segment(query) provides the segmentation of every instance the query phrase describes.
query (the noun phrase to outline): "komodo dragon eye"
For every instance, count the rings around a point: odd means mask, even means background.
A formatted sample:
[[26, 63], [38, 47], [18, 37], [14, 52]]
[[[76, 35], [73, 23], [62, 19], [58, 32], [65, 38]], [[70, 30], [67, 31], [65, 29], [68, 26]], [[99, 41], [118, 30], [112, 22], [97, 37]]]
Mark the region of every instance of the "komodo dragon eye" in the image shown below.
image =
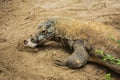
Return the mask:
[[46, 31], [47, 30], [43, 30], [42, 33], [45, 33]]
[[41, 31], [42, 34], [46, 34], [47, 32], [47, 30], [45, 29]]
[[46, 33], [46, 27], [44, 26], [40, 26], [38, 29], [38, 33], [41, 34], [42, 32], [42, 34]]

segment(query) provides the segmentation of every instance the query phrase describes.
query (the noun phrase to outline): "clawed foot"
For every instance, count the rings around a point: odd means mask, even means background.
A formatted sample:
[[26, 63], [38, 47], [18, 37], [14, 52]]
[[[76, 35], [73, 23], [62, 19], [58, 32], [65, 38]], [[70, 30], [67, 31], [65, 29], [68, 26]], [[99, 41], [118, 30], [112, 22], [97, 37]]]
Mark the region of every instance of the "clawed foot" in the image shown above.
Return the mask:
[[66, 61], [62, 60], [56, 59], [58, 60], [54, 60], [54, 63], [59, 66], [65, 66], [65, 62]]

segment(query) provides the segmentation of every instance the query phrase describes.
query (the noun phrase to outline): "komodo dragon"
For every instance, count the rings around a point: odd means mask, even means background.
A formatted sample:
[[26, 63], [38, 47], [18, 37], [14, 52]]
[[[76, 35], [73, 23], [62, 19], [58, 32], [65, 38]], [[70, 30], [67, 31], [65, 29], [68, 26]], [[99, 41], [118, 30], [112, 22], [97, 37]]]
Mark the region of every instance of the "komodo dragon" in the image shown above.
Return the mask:
[[37, 30], [37, 33], [31, 38], [27, 40], [24, 40], [25, 47], [26, 46], [28, 46], [34, 48], [38, 45], [42, 45], [50, 40], [62, 43], [63, 45], [68, 47], [69, 49], [73, 50], [73, 52], [70, 56], [63, 60], [55, 60], [55, 64], [63, 66], [67, 66], [70, 68], [79, 68], [87, 63], [87, 61], [90, 61], [101, 64], [111, 69], [119, 74], [120, 74], [120, 32], [114, 28], [110, 26], [105, 25], [101, 23], [94, 22], [81, 20], [74, 19], [68, 18], [50, 18], [52, 19], [48, 19], [42, 23], [40, 25]]

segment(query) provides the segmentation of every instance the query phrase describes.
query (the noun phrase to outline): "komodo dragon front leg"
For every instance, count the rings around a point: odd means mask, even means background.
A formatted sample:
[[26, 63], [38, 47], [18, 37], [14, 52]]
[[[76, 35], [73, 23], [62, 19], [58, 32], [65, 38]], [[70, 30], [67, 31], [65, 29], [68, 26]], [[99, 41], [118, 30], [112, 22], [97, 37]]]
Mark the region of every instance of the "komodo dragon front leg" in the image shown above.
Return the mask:
[[[72, 54], [73, 55], [71, 55], [65, 59], [63, 60], [55, 60], [55, 64], [62, 66], [68, 66], [70, 68], [79, 68], [84, 65], [85, 65], [88, 60], [89, 55], [88, 54], [85, 48], [84, 42], [81, 40], [78, 40], [74, 41], [74, 42], [72, 46], [74, 51]], [[68, 41], [68, 45], [71, 44], [71, 41]], [[72, 42], [73, 42], [73, 41], [72, 40]]]

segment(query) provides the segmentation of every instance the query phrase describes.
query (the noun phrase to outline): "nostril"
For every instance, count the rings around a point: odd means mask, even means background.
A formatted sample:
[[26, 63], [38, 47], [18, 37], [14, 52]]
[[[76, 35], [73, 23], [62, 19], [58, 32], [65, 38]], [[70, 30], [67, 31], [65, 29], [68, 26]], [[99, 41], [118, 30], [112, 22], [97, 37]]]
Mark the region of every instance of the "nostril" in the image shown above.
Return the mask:
[[34, 41], [33, 37], [32, 39], [31, 37], [31, 41]]
[[25, 46], [28, 42], [27, 40], [24, 40], [24, 41]]

